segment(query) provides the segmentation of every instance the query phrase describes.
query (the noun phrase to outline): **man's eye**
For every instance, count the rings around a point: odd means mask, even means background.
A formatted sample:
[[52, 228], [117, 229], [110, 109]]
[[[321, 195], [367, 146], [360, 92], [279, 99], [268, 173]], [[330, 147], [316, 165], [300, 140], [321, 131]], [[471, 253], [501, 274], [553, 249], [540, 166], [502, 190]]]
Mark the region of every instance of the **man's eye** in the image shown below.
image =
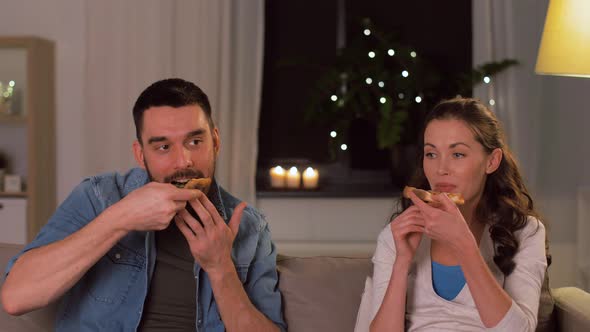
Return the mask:
[[203, 141], [196, 139], [189, 141], [189, 145], [194, 145], [192, 146], [200, 144]]
[[169, 149], [169, 145], [165, 144], [166, 145], [161, 145], [157, 147], [157, 150], [162, 151], [167, 151]]

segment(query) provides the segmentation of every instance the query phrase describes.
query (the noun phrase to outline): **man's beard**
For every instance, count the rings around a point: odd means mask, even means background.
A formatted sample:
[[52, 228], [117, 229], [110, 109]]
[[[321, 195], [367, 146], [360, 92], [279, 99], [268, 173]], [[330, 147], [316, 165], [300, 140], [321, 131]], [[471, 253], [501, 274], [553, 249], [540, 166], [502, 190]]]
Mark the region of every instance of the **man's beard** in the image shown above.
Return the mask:
[[[188, 168], [176, 172], [168, 176], [164, 177], [162, 183], [170, 183], [173, 181], [180, 179], [201, 178], [205, 177], [203, 172], [199, 170], [195, 169]], [[147, 174], [150, 181], [157, 181], [152, 175], [149, 169], [149, 165], [148, 161], [144, 158], [144, 163]], [[216, 167], [216, 161], [214, 158], [211, 177], [213, 180], [214, 176]]]

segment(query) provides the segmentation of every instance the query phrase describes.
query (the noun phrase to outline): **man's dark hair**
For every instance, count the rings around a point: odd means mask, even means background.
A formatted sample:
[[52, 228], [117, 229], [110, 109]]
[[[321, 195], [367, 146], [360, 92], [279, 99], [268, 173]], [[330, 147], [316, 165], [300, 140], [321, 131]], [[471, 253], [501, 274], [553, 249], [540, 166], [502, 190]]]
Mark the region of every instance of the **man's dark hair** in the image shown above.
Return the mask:
[[137, 99], [133, 108], [133, 115], [137, 140], [142, 144], [141, 138], [143, 114], [148, 109], [152, 107], [167, 106], [176, 108], [189, 105], [199, 105], [207, 117], [211, 129], [215, 128], [213, 122], [211, 115], [211, 108], [208, 97], [201, 89], [191, 82], [178, 78], [171, 78], [155, 82], [144, 90]]

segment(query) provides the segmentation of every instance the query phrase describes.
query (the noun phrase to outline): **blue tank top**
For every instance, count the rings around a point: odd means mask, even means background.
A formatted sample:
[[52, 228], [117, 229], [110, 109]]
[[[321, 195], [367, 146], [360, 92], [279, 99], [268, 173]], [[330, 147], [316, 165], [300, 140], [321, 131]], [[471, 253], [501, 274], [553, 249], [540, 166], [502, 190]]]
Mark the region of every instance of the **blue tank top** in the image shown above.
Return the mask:
[[432, 273], [433, 287], [436, 293], [444, 299], [449, 301], [455, 298], [459, 293], [465, 284], [466, 282], [462, 271], [460, 265], [450, 266], [443, 265], [432, 261]]

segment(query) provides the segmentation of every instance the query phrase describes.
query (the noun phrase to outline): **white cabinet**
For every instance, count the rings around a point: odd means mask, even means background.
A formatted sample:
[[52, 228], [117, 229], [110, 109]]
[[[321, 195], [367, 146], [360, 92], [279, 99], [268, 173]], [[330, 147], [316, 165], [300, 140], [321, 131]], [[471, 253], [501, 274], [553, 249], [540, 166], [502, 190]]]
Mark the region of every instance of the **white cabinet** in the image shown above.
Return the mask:
[[27, 242], [26, 221], [27, 200], [24, 198], [0, 198], [0, 243], [5, 243], [24, 244]]

